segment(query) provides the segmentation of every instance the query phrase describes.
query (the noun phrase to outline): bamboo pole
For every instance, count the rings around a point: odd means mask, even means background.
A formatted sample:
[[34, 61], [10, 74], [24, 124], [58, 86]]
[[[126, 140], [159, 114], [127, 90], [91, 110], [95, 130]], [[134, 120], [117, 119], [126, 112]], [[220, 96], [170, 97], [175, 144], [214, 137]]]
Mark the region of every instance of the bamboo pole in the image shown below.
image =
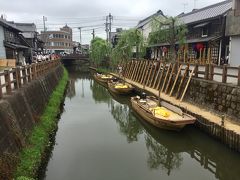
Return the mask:
[[165, 92], [165, 95], [168, 91], [169, 87], [172, 77], [173, 76], [176, 65], [176, 63], [175, 63], [172, 68], [172, 70], [169, 77], [167, 84], [167, 85], [164, 92]]
[[196, 65], [191, 72], [190, 77], [189, 77], [186, 85], [182, 95], [180, 101], [182, 101], [184, 97], [188, 87], [191, 80], [196, 67]]
[[164, 80], [161, 90], [162, 93], [163, 91], [163, 90], [165, 86], [167, 79], [170, 69], [172, 66], [172, 64], [170, 63], [167, 70]]
[[152, 87], [155, 88], [156, 83], [161, 70], [161, 65], [163, 64], [159, 62], [159, 68], [157, 74], [155, 78], [154, 83]]
[[176, 76], [175, 79], [174, 83], [170, 92], [169, 96], [172, 96], [175, 86], [177, 82], [179, 76], [181, 72], [182, 67], [182, 63], [179, 68]]

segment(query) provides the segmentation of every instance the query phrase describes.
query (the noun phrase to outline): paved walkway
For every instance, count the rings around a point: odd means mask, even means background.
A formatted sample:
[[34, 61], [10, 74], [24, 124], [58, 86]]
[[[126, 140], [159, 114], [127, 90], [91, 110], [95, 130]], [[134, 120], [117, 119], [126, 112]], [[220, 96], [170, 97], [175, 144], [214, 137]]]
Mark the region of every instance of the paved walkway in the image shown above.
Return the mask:
[[[197, 114], [210, 121], [220, 125], [221, 123], [221, 116], [208, 110], [193, 104], [186, 102], [181, 102], [173, 97], [170, 97], [170, 96], [163, 93], [161, 93], [160, 98], [164, 100], [180, 107], [186, 109], [194, 114]], [[231, 130], [237, 133], [238, 134], [240, 134], [240, 124], [238, 124], [231, 119], [229, 118], [225, 118], [225, 123], [224, 127], [229, 130]], [[125, 78], [125, 81], [141, 89], [144, 89], [142, 84], [136, 82]], [[145, 87], [145, 90], [155, 95], [156, 96], [158, 96], [158, 91], [155, 89], [147, 87]], [[118, 75], [112, 73], [112, 75], [119, 77], [118, 76]]]

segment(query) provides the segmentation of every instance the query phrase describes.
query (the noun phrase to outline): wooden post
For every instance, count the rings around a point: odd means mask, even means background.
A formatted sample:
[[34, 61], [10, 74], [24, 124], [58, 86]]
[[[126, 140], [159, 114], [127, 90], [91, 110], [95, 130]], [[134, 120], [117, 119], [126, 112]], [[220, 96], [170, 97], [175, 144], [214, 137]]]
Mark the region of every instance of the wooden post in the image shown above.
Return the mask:
[[31, 82], [32, 78], [31, 75], [31, 71], [30, 66], [27, 66], [27, 72], [28, 78], [28, 82]]
[[137, 60], [136, 59], [135, 64], [133, 70], [131, 74], [130, 79], [133, 80], [133, 78], [137, 70], [139, 61]]
[[154, 82], [152, 88], [155, 88], [156, 83], [161, 70], [161, 64], [163, 64], [159, 62], [159, 64], [158, 69], [159, 67], [157, 74], [156, 74]]
[[149, 87], [152, 87], [152, 84], [153, 80], [155, 77], [156, 72], [157, 68], [159, 62], [158, 61], [154, 61], [156, 62], [156, 66], [154, 62], [154, 71], [152, 75], [151, 81], [150, 82]]
[[146, 73], [148, 66], [148, 64], [150, 64], [149, 60], [147, 60], [146, 63], [142, 76], [140, 83], [143, 84], [143, 83]]
[[210, 64], [210, 60], [211, 48], [208, 48], [207, 59], [207, 64]]
[[154, 64], [155, 60], [153, 60], [152, 64], [151, 62], [151, 67], [149, 72], [148, 75], [147, 79], [146, 86], [149, 86], [150, 76], [151, 78], [152, 71]]
[[145, 72], [145, 76], [143, 80], [143, 85], [145, 86], [146, 85], [146, 81], [149, 73], [148, 74], [149, 70], [150, 66], [151, 66], [151, 62], [150, 61]]
[[17, 76], [17, 68], [13, 68], [12, 72], [13, 76], [14, 84], [14, 89], [18, 89], [19, 88], [19, 84]]
[[227, 82], [227, 65], [223, 65], [223, 69], [222, 78], [222, 82], [225, 83]]
[[175, 78], [174, 83], [170, 92], [169, 96], [171, 96], [175, 87], [176, 84], [179, 76], [181, 72], [182, 66], [182, 64], [181, 64], [178, 70], [178, 72]]
[[158, 83], [156, 88], [159, 90], [160, 90], [160, 84], [162, 80], [163, 76], [166, 66], [166, 64], [164, 63], [161, 73]]
[[190, 82], [196, 67], [194, 67], [190, 75], [190, 77], [189, 77], [186, 85], [182, 95], [180, 101], [182, 101], [184, 97]]
[[32, 79], [36, 79], [37, 76], [36, 71], [36, 64], [32, 64], [31, 67], [32, 71], [31, 69], [32, 73]]
[[137, 75], [135, 81], [138, 82], [139, 82], [142, 72], [144, 67], [145, 61], [141, 60], [141, 63], [138, 74]]
[[198, 65], [197, 63], [195, 66], [195, 72], [194, 77], [197, 78], [198, 78], [198, 68], [199, 70]]
[[2, 90], [2, 89], [1, 76], [0, 74], [0, 97], [1, 99], [3, 95]]
[[23, 80], [23, 84], [26, 84], [27, 82], [26, 71], [26, 67], [24, 65], [22, 70]]
[[240, 86], [240, 65], [238, 68], [238, 86]]
[[9, 70], [4, 70], [4, 74], [5, 80], [6, 90], [7, 94], [11, 94], [11, 83], [10, 74]]
[[181, 88], [185, 78], [189, 70], [189, 66], [188, 65], [185, 69], [185, 71], [181, 79], [178, 89], [176, 94], [176, 98], [178, 98], [180, 94]]
[[168, 91], [169, 87], [172, 77], [174, 73], [174, 70], [177, 64], [178, 63], [174, 63], [174, 64], [171, 71], [169, 78], [167, 82], [167, 83], [164, 93], [165, 91], [165, 95]]
[[206, 64], [205, 66], [205, 70], [204, 79], [208, 80], [209, 76], [209, 64]]
[[141, 67], [141, 62], [142, 61], [138, 60], [136, 72], [134, 74], [132, 80], [135, 81], [137, 76], [138, 76], [140, 67]]
[[164, 80], [161, 90], [162, 93], [163, 91], [167, 80], [170, 70], [170, 69], [172, 66], [172, 64], [170, 63], [167, 70]]
[[214, 65], [213, 64], [209, 64], [209, 80], [213, 80], [214, 74]]
[[22, 86], [21, 77], [21, 71], [20, 67], [17, 67], [16, 70], [16, 75], [17, 77], [16, 78], [19, 88]]

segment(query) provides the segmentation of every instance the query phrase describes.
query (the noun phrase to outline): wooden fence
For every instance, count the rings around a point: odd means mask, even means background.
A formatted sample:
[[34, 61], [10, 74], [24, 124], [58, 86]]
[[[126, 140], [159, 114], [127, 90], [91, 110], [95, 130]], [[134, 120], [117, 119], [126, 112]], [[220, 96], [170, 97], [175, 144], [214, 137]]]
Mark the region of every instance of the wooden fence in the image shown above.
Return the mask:
[[[162, 66], [161, 64], [165, 64], [166, 70], [170, 64], [173, 66], [173, 64], [176, 64], [176, 69], [173, 73], [173, 75], [176, 74], [178, 68], [181, 66], [182, 70], [186, 69], [187, 66], [188, 68], [186, 76], [188, 76], [193, 69], [195, 69], [193, 75], [193, 77], [198, 78], [220, 82], [225, 83], [231, 83], [231, 84], [240, 86], [240, 66], [238, 67], [231, 67], [226, 65], [220, 66], [212, 64], [207, 64], [203, 65], [197, 64], [193, 64], [181, 62], [172, 63], [166, 63], [162, 61], [152, 60], [133, 60], [129, 62], [127, 66], [125, 64], [124, 67], [124, 74], [128, 76], [129, 78], [129, 74], [132, 74], [133, 80], [138, 78], [134, 77], [137, 73], [141, 74], [143, 73], [142, 71], [149, 71], [151, 67], [152, 66], [156, 66], [152, 69], [158, 68]], [[149, 63], [153, 65], [149, 65], [149, 67], [144, 68], [143, 66], [149, 62]], [[128, 67], [132, 65], [132, 66], [136, 66], [134, 68]], [[182, 72], [181, 70], [180, 75], [183, 75], [183, 71]], [[137, 72], [137, 71], [141, 71], [141, 72]]]
[[[186, 91], [190, 77], [201, 78], [213, 81], [216, 77], [214, 76], [220, 76], [220, 82], [227, 83], [227, 79], [230, 77], [236, 79], [238, 87], [240, 84], [240, 68], [224, 66], [221, 67], [213, 65], [192, 65], [185, 63], [166, 63], [158, 61], [146, 60], [133, 60], [123, 66], [124, 67], [123, 76], [135, 82], [137, 82], [145, 86], [158, 90], [170, 96], [174, 96], [176, 98], [182, 100]], [[224, 118], [221, 125], [210, 121], [201, 117], [197, 117], [196, 126], [201, 129], [205, 131], [212, 136], [218, 139], [230, 147], [230, 148], [240, 152], [240, 134], [232, 130], [226, 129], [224, 125]], [[231, 70], [235, 70], [235, 74], [230, 73]], [[194, 116], [197, 115], [188, 112]], [[180, 83], [176, 84], [177, 80]], [[184, 80], [185, 77], [189, 77], [187, 78]], [[185, 84], [182, 82], [185, 81]], [[172, 77], [175, 76], [175, 78]]]
[[0, 98], [2, 98], [4, 94], [10, 94], [15, 90], [20, 88], [24, 85], [32, 81], [33, 80], [38, 78], [47, 73], [48, 71], [57, 66], [61, 63], [60, 62], [59, 60], [53, 60], [51, 61], [44, 61], [39, 63], [35, 63], [30, 65], [22, 66], [10, 69], [11, 70], [5, 70], [2, 72], [0, 72]]

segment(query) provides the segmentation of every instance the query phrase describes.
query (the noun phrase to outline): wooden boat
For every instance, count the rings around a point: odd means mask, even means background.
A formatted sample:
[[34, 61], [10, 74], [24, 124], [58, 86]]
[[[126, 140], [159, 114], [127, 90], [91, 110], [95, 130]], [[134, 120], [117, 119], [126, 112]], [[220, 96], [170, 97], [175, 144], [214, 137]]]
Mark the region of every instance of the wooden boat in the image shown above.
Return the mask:
[[113, 93], [121, 95], [125, 95], [129, 94], [133, 91], [134, 87], [130, 84], [125, 82], [115, 81], [117, 82], [112, 81], [108, 81], [108, 87], [109, 91], [113, 92]]
[[147, 96], [146, 98], [142, 99], [138, 96], [134, 96], [136, 97], [131, 97], [131, 101], [132, 107], [142, 118], [150, 123], [155, 126], [159, 128], [178, 131], [182, 129], [185, 126], [189, 124], [193, 124], [196, 120], [197, 119], [190, 115], [185, 113], [179, 108], [164, 101], [160, 101], [160, 106], [158, 106], [158, 101], [155, 97], [151, 96]]
[[93, 76], [96, 81], [102, 85], [106, 87], [107, 87], [107, 83], [108, 81], [113, 79], [114, 77], [112, 75], [106, 74], [101, 74], [95, 73]]

